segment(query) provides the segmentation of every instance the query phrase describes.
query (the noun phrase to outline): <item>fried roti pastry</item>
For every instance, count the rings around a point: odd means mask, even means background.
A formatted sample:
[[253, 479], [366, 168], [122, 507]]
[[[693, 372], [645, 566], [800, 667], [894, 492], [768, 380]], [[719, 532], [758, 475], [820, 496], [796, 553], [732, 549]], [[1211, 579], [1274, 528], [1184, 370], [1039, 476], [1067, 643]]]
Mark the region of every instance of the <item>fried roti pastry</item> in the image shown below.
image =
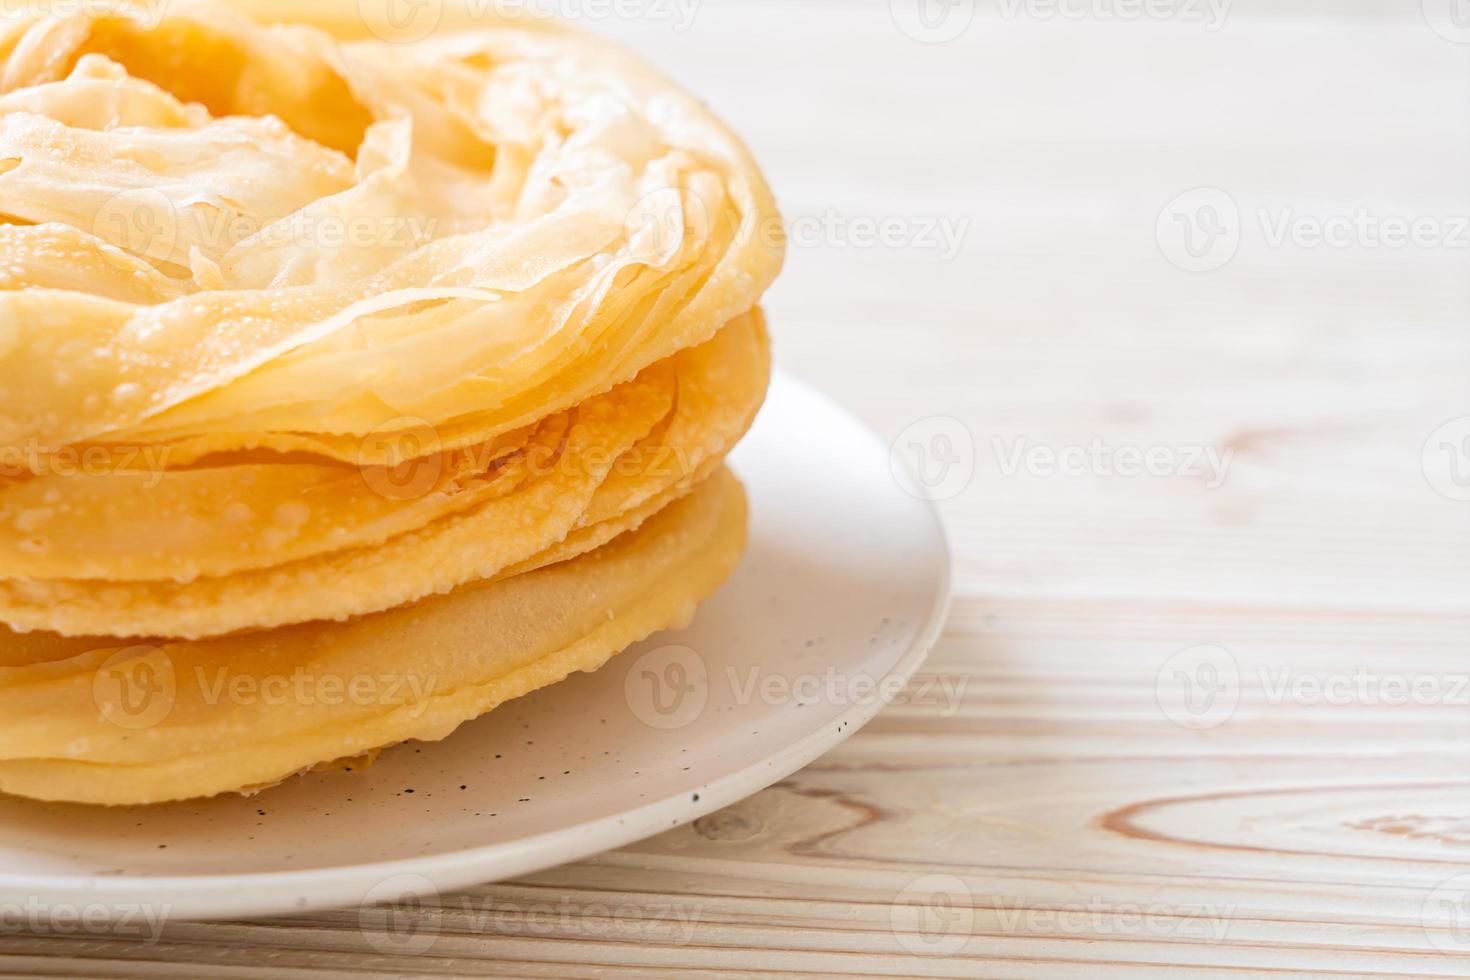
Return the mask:
[[[36, 10], [0, 24], [0, 792], [53, 800], [132, 805], [262, 789], [297, 773], [413, 739], [438, 739], [502, 702], [588, 669], [658, 630], [682, 625], [736, 567], [745, 542], [745, 497], [723, 461], [751, 425], [769, 385], [770, 345], [758, 301], [781, 267], [785, 244], [772, 195], [745, 147], [700, 103], [618, 48], [537, 16], [508, 17], [451, 2], [424, 31], [375, 20], [353, 1], [207, 3], [118, 0], [52, 16]], [[245, 678], [253, 691], [289, 675], [342, 687], [396, 677], [394, 698], [221, 699], [219, 678]]]

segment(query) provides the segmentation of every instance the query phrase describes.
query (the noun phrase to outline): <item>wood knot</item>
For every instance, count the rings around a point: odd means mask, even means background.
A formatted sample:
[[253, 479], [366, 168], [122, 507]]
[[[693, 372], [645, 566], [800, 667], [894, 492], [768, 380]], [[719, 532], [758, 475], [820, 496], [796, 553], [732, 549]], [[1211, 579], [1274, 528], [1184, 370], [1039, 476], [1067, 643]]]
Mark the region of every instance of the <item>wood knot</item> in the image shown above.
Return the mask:
[[694, 831], [708, 840], [725, 841], [744, 841], [753, 838], [764, 830], [764, 820], [735, 808], [730, 808], [698, 819], [693, 823]]

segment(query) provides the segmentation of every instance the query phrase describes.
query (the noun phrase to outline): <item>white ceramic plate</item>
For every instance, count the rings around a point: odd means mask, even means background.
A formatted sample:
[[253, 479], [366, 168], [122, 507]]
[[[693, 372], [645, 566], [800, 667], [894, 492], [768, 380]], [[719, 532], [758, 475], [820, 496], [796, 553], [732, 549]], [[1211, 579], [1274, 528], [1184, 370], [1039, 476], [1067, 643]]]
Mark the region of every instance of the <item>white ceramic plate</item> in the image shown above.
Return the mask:
[[109, 810], [0, 799], [0, 907], [189, 919], [270, 915], [424, 896], [539, 870], [642, 839], [733, 803], [785, 777], [847, 738], [884, 706], [874, 686], [893, 691], [917, 669], [939, 633], [948, 594], [949, 560], [941, 528], [929, 504], [898, 486], [887, 445], [823, 396], [789, 378], [778, 377], [765, 411], [733, 462], [751, 497], [751, 549], [733, 580], [703, 607], [691, 629], [659, 635], [619, 656], [606, 666], [502, 707], [438, 744], [398, 746], [366, 772], [312, 774], [252, 798], [231, 797], [190, 804]]

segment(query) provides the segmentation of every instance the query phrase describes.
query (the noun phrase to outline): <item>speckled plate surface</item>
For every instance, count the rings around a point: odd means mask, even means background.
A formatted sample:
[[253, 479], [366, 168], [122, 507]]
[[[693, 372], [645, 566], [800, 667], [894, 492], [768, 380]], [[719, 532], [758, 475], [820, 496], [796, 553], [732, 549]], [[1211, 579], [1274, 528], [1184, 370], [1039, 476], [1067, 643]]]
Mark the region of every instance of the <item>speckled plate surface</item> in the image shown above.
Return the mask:
[[751, 494], [751, 549], [734, 579], [702, 608], [691, 629], [656, 636], [619, 656], [598, 674], [578, 676], [497, 710], [438, 744], [398, 746], [366, 772], [312, 774], [256, 796], [150, 808], [103, 810], [0, 798], [0, 906], [133, 918], [205, 919], [271, 915], [430, 895], [568, 862], [666, 830], [750, 795], [813, 761], [873, 717], [919, 666], [939, 632], [948, 594], [949, 560], [942, 531], [929, 503], [900, 486], [888, 446], [821, 394], [779, 375], [767, 408], [732, 462]]

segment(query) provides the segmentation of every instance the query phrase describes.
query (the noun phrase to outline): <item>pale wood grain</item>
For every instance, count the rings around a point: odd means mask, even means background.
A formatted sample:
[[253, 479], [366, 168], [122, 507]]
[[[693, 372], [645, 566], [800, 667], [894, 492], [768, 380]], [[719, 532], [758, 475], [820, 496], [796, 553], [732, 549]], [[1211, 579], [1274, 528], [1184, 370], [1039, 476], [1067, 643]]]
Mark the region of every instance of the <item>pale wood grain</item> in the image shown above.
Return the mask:
[[[1437, 951], [1424, 903], [1439, 883], [1470, 870], [1470, 708], [1463, 703], [1321, 705], [1271, 697], [1270, 678], [1372, 672], [1443, 681], [1470, 671], [1470, 506], [1435, 494], [1418, 462], [1425, 438], [1446, 419], [1470, 414], [1470, 251], [1270, 248], [1255, 227], [1225, 269], [1192, 275], [1168, 264], [1153, 237], [1159, 208], [1177, 193], [1202, 184], [1226, 188], [1245, 210], [1290, 208], [1306, 214], [1470, 215], [1470, 48], [1435, 36], [1412, 1], [1239, 0], [1218, 33], [1175, 22], [1007, 20], [986, 3], [965, 38], [933, 47], [905, 40], [881, 3], [706, 0], [686, 34], [652, 23], [601, 24], [694, 86], [746, 134], [769, 169], [789, 216], [938, 216], [971, 221], [962, 252], [948, 261], [928, 249], [798, 246], [769, 304], [784, 365], [823, 386], [891, 437], [929, 415], [962, 418], [978, 445], [974, 483], [943, 505], [956, 553], [959, 601], [925, 677], [960, 693], [897, 704], [851, 741], [791, 779], [717, 816], [592, 860], [444, 899], [417, 919], [438, 931], [426, 955], [384, 953], [353, 911], [275, 922], [170, 926], [158, 945], [122, 938], [0, 937], [0, 969], [34, 976], [738, 976], [760, 971], [904, 977], [1470, 976], [1470, 960]], [[994, 440], [1063, 447], [1098, 437], [1115, 444], [1233, 447], [1228, 479], [1006, 476]], [[1203, 643], [1224, 646], [1240, 665], [1241, 704], [1227, 722], [1200, 732], [1179, 727], [1160, 706], [1158, 674], [1173, 653]], [[903, 924], [903, 889], [931, 874], [954, 877], [960, 947], [942, 957]]]

